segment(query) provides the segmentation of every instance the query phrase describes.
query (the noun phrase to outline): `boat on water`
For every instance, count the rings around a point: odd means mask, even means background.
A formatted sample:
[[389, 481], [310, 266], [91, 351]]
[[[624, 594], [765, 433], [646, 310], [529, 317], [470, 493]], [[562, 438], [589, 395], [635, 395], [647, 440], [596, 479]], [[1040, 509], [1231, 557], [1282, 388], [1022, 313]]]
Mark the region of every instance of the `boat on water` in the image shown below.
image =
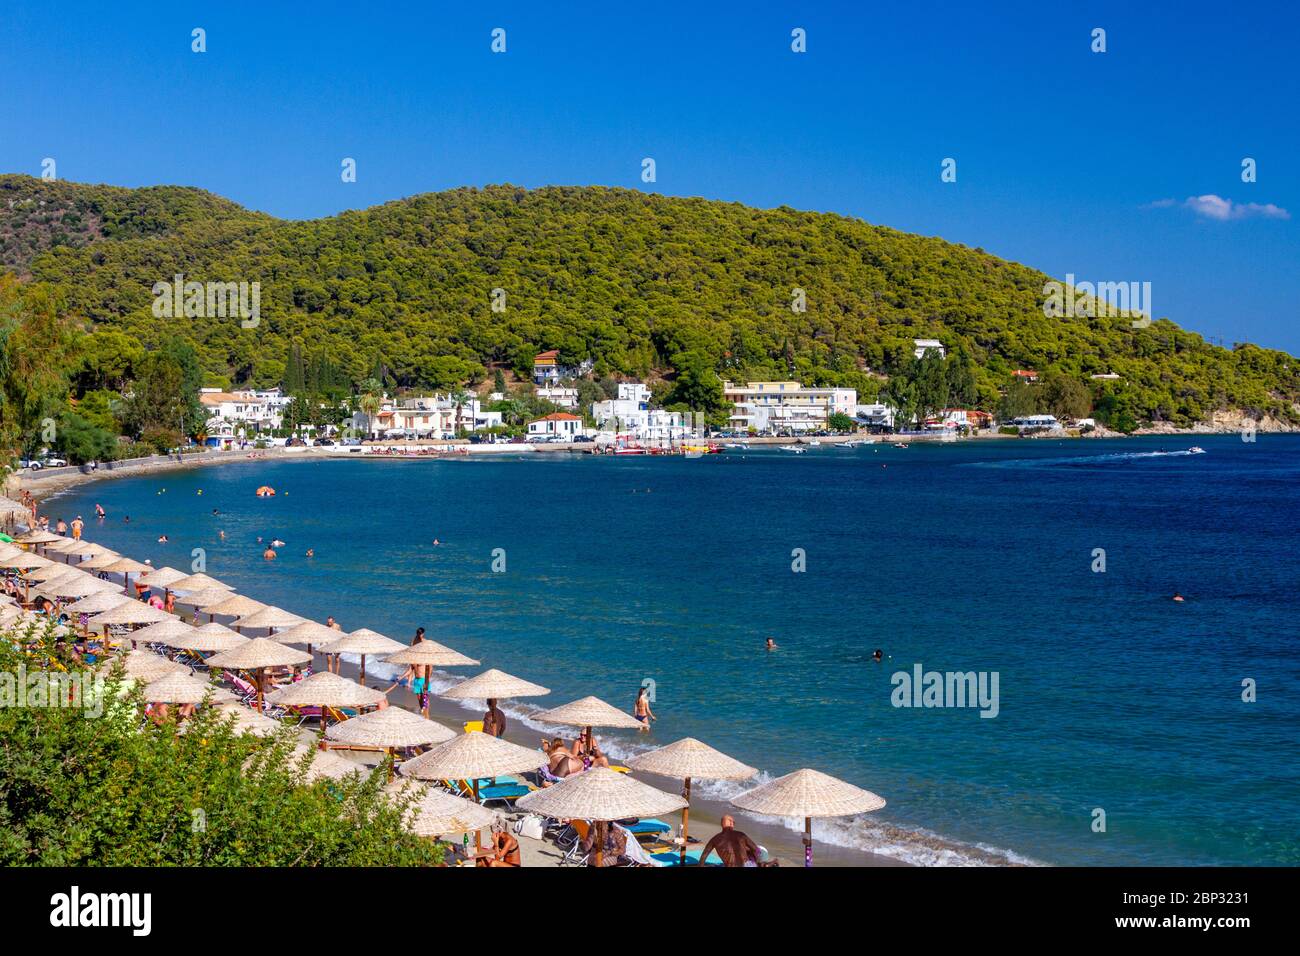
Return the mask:
[[906, 449], [910, 445], [906, 442], [894, 442], [893, 447]]
[[1204, 454], [1205, 450], [1199, 446], [1193, 446], [1188, 449], [1188, 454]]
[[843, 448], [847, 448], [851, 449], [856, 447], [863, 442], [850, 440], [842, 443], [838, 443], [836, 447]]
[[727, 443], [723, 446], [728, 449], [743, 449], [747, 447], [746, 445], [739, 443]]
[[796, 454], [804, 454], [807, 450], [801, 447], [790, 445], [782, 445], [777, 447], [783, 451]]

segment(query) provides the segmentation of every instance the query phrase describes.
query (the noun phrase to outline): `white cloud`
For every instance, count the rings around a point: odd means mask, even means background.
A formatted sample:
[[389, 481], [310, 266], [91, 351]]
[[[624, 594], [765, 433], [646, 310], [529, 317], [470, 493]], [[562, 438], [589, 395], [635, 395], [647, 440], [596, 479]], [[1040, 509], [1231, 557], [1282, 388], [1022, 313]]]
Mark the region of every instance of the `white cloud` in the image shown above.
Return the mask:
[[1240, 203], [1212, 194], [1190, 197], [1181, 202], [1171, 199], [1162, 199], [1147, 204], [1142, 208], [1166, 208], [1179, 207], [1189, 209], [1198, 217], [1219, 221], [1227, 221], [1260, 218], [1289, 220], [1290, 216], [1288, 211], [1274, 204]]

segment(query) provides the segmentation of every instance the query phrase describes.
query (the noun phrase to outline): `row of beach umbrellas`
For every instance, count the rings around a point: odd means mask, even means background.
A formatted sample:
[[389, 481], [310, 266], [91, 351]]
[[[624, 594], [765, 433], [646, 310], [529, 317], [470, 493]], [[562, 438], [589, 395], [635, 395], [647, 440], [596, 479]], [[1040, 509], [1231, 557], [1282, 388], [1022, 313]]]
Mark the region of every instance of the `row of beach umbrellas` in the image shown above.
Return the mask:
[[[403, 779], [388, 788], [394, 798], [413, 798], [412, 829], [426, 835], [478, 831], [499, 816], [477, 804], [478, 780], [538, 769], [540, 753], [474, 730], [459, 735], [428, 718], [427, 702], [421, 715], [399, 708], [382, 708], [327, 726], [326, 710], [378, 708], [385, 695], [364, 685], [366, 657], [380, 657], [390, 663], [449, 667], [476, 666], [480, 662], [432, 640], [406, 645], [366, 628], [346, 633], [242, 595], [206, 573], [185, 574], [170, 567], [153, 568], [98, 545], [35, 530], [0, 545], [0, 569], [18, 570], [27, 587], [65, 602], [69, 615], [85, 615], [86, 628], [135, 627], [130, 639], [210, 656], [208, 666], [254, 674], [257, 710], [238, 705], [232, 693], [196, 676], [185, 665], [140, 648], [125, 654], [126, 675], [145, 684], [145, 698], [154, 703], [195, 704], [208, 702], [236, 718], [236, 732], [275, 734], [284, 725], [260, 713], [264, 700], [276, 706], [321, 708], [323, 738], [335, 745], [383, 749], [431, 747], [398, 768]], [[685, 864], [692, 780], [743, 781], [758, 771], [691, 737], [629, 759], [629, 768], [684, 781], [681, 797], [598, 766], [521, 797], [516, 806], [551, 818], [589, 820], [597, 825], [596, 862], [600, 863], [604, 828], [612, 821], [682, 812], [681, 862]], [[764, 816], [804, 818], [805, 865], [812, 864], [811, 820], [880, 810], [886, 803], [879, 796], [815, 770], [802, 769], [743, 793], [730, 802], [739, 809]], [[641, 725], [630, 715], [594, 696], [535, 714], [538, 721], [582, 728], [636, 729]], [[456, 700], [523, 698], [548, 694], [549, 689], [492, 668], [451, 687], [439, 696]], [[361, 659], [360, 683], [325, 670], [265, 695], [265, 670], [310, 663], [312, 646], [326, 654], [355, 654]], [[208, 616], [208, 623], [197, 626], [127, 596], [132, 576], [141, 584], [171, 592], [175, 601]], [[308, 779], [360, 772], [361, 764], [318, 749]], [[428, 781], [473, 780], [474, 802], [428, 787]], [[122, 586], [101, 578], [100, 574], [122, 574]], [[214, 621], [218, 615], [235, 618], [230, 627]], [[304, 743], [293, 756], [300, 759], [310, 747]], [[265, 630], [265, 636], [245, 635], [244, 630]]]

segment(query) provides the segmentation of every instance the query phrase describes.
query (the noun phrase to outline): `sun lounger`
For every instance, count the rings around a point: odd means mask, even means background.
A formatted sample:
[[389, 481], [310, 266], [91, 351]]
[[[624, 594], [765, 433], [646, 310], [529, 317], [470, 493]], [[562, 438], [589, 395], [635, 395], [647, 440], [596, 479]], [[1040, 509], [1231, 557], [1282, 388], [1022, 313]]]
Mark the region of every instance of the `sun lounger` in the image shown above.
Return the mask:
[[[674, 848], [668, 851], [652, 854], [652, 858], [663, 866], [681, 866], [681, 854], [679, 849]], [[700, 865], [701, 849], [687, 849], [686, 854], [686, 865]], [[708, 862], [702, 865], [713, 866], [722, 866], [722, 862], [715, 852], [710, 854]]]
[[629, 823], [619, 823], [627, 830], [638, 837], [668, 833], [672, 832], [672, 827], [664, 821], [653, 819], [642, 819]]

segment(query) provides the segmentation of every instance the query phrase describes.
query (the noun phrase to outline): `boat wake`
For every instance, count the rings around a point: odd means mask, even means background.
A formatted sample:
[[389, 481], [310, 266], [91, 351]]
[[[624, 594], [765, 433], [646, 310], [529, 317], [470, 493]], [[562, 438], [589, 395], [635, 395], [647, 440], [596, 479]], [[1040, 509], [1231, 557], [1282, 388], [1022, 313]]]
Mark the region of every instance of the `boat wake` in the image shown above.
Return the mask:
[[[851, 818], [815, 820], [813, 824], [814, 841], [864, 851], [916, 866], [994, 866], [1043, 865], [1038, 862], [1007, 849], [952, 840], [922, 828], [886, 822], [865, 815]], [[508, 718], [538, 731], [539, 735], [573, 737], [575, 728], [548, 724], [535, 718], [545, 708], [513, 700], [499, 704]], [[743, 782], [717, 781], [693, 781], [693, 792], [704, 799], [725, 802], [742, 792], [775, 779], [769, 772], [761, 770], [755, 777]], [[624, 762], [639, 754], [662, 746], [662, 742], [652, 742], [609, 734], [598, 734], [602, 748], [615, 762]], [[799, 834], [804, 821], [733, 812]], [[431, 691], [436, 695], [465, 679], [435, 669], [430, 680]], [[378, 662], [368, 665], [367, 671], [379, 679], [393, 680], [403, 671], [403, 667]], [[458, 701], [460, 708], [476, 719], [486, 708], [483, 701]], [[343, 655], [344, 659], [354, 661], [351, 655]]]
[[1050, 457], [964, 463], [971, 467], [996, 468], [1023, 468], [1083, 465], [1114, 464], [1128, 461], [1164, 458], [1184, 458], [1205, 454], [1205, 450], [1195, 446], [1184, 450], [1162, 450], [1138, 452], [1126, 452], [1095, 455]]

